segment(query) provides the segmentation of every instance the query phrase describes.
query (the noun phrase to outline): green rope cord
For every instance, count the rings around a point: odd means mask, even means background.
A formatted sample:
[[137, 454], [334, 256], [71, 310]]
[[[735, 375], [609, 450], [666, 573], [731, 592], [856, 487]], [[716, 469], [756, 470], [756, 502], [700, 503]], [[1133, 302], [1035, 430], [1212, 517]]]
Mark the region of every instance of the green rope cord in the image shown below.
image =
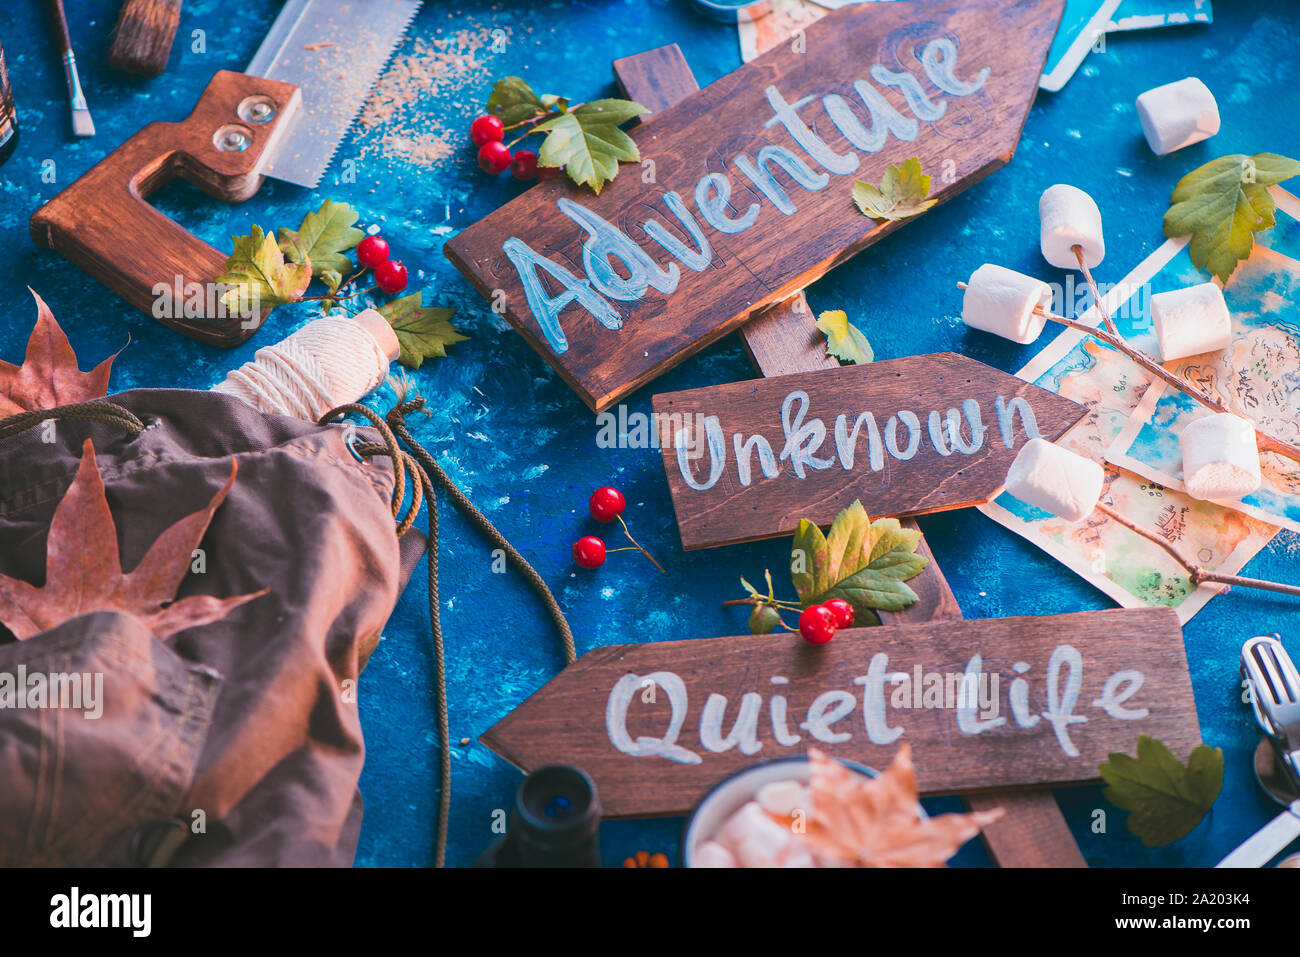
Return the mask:
[[[396, 478], [392, 509], [396, 519], [405, 488], [403, 472], [410, 471], [412, 483], [412, 503], [399, 523], [398, 536], [409, 529], [419, 508], [421, 494], [427, 498], [429, 535], [427, 553], [429, 615], [435, 662], [435, 686], [440, 753], [439, 782], [440, 795], [435, 850], [435, 867], [444, 867], [451, 794], [450, 734], [446, 687], [445, 646], [441, 626], [438, 593], [438, 550], [439, 520], [434, 482], [448, 495], [452, 502], [484, 536], [506, 554], [538, 594], [560, 633], [567, 666], [576, 660], [576, 648], [571, 630], [560, 606], [542, 577], [523, 555], [519, 553], [485, 515], [477, 509], [427, 451], [411, 435], [405, 424], [405, 415], [422, 409], [425, 403], [423, 397], [401, 401], [381, 420], [374, 411], [359, 403], [340, 406], [324, 414], [319, 421], [322, 425], [342, 414], [355, 413], [364, 416], [382, 436], [382, 443], [361, 443], [355, 448], [362, 456], [385, 455], [393, 461]], [[398, 447], [397, 440], [410, 449], [410, 453]]]

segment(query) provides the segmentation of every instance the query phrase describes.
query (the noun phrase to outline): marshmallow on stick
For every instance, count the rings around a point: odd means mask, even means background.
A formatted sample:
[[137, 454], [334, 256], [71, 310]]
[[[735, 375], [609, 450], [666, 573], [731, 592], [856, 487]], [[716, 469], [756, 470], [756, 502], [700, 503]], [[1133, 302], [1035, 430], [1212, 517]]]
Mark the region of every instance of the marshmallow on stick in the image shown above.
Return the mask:
[[1188, 78], [1147, 90], [1136, 98], [1136, 108], [1143, 132], [1152, 151], [1158, 155], [1163, 155], [1207, 139], [1219, 132], [1220, 116], [1214, 96], [1202, 81], [1194, 77]]
[[1101, 214], [1095, 201], [1084, 191], [1066, 184], [1056, 184], [1043, 191], [1039, 201], [1040, 227], [1040, 245], [1043, 256], [1051, 265], [1065, 269], [1079, 269], [1079, 262], [1073, 249], [1076, 245], [1081, 247], [1085, 264], [1089, 270], [1103, 262], [1105, 251]]
[[1069, 522], [1078, 522], [1092, 513], [1100, 498], [1104, 483], [1104, 470], [1099, 464], [1041, 438], [1036, 438], [1025, 444], [1017, 455], [1008, 472], [1005, 488], [1008, 493], [1026, 503], [1049, 512]]
[[1050, 308], [1053, 293], [1045, 282], [995, 264], [985, 263], [972, 274], [963, 296], [962, 317], [967, 325], [1024, 344], [1035, 341], [1045, 325], [1046, 318], [1034, 310]]
[[1161, 354], [1161, 360], [1165, 362], [1205, 353], [1221, 351], [1229, 347], [1232, 333], [1231, 318], [1221, 288], [1211, 281], [1188, 287], [1155, 294], [1151, 297], [1151, 313]]
[[1250, 421], [1229, 413], [1219, 413], [1195, 420], [1184, 428], [1179, 438], [1183, 465], [1183, 480], [1188, 494], [1197, 499], [1220, 501], [1238, 499], [1257, 490], [1262, 483], [1255, 427]]

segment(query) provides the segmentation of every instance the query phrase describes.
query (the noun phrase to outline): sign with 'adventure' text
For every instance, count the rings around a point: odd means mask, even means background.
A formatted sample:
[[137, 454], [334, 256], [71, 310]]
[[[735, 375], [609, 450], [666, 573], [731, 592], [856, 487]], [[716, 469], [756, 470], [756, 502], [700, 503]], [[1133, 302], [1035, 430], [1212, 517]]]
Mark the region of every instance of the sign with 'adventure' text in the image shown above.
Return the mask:
[[850, 198], [855, 178], [879, 183], [887, 167], [915, 155], [932, 178], [931, 196], [943, 201], [1010, 161], [1061, 11], [1061, 0], [979, 0], [960, 2], [918, 2], [850, 5], [816, 22], [795, 42], [784, 44], [653, 117], [632, 131], [643, 161], [627, 167], [598, 195], [560, 179], [541, 183], [444, 244], [444, 252], [597, 412], [766, 307], [790, 296], [834, 266], [902, 224], [864, 218]]
[[857, 499], [872, 518], [922, 514], [983, 503], [997, 494], [1017, 453], [1030, 438], [1057, 439], [1088, 412], [1084, 406], [970, 358], [951, 352], [712, 386], [653, 397], [659, 440], [684, 548], [691, 549], [760, 539], [794, 531], [802, 518], [824, 526]]
[[1170, 608], [1142, 608], [1035, 617], [977, 620], [845, 630], [824, 646], [812, 646], [789, 634], [699, 639], [603, 647], [589, 651], [480, 737], [482, 742], [525, 771], [553, 763], [581, 766], [595, 780], [603, 809], [609, 817], [683, 814], [718, 781], [752, 763], [806, 752], [809, 746], [880, 769], [887, 765], [900, 743], [910, 742], [922, 794], [939, 794], [1091, 781], [1111, 751], [1134, 752], [1139, 733], [1158, 737], [1183, 759], [1201, 739], [1177, 614]]

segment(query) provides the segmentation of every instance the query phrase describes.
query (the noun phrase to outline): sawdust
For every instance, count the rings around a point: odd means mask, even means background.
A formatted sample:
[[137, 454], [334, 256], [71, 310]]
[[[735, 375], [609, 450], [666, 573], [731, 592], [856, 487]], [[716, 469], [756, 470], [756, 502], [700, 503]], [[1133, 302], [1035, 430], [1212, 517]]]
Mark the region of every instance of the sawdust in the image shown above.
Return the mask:
[[[501, 39], [482, 29], [461, 29], [444, 36], [414, 40], [409, 51], [397, 55], [373, 88], [358, 117], [358, 145], [363, 156], [399, 159], [423, 168], [430, 168], [452, 153], [453, 149], [467, 139], [465, 129], [458, 123], [459, 117], [447, 117], [447, 106], [455, 100], [448, 95], [484, 69], [484, 60], [491, 58], [493, 45]], [[447, 122], [456, 123], [456, 129], [448, 129]]]

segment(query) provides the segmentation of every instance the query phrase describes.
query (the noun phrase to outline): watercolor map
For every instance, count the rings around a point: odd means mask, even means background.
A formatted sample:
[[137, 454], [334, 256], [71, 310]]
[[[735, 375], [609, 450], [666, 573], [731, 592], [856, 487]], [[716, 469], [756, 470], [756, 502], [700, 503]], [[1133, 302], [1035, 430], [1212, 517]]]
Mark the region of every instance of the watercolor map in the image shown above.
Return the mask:
[[[1078, 331], [1065, 330], [1018, 373], [1020, 377], [1089, 406], [1089, 415], [1062, 438], [1059, 443], [1107, 466], [1107, 484], [1102, 500], [1143, 527], [1156, 529], [1180, 551], [1210, 569], [1234, 575], [1278, 532], [1276, 526], [1244, 512], [1193, 499], [1157, 479], [1108, 462], [1108, 453], [1140, 414], [1151, 383], [1147, 375], [1128, 358]], [[1185, 624], [1221, 588], [1216, 585], [1193, 586], [1185, 571], [1163, 550], [1099, 513], [1077, 524], [1068, 523], [1004, 494], [979, 510], [1049, 553], [1123, 606], [1170, 605]], [[1183, 240], [1168, 240], [1122, 281], [1102, 296], [1122, 336], [1147, 354], [1158, 354], [1149, 315], [1149, 295], [1208, 279], [1190, 267]], [[1099, 312], [1091, 308], [1078, 318], [1092, 325], [1100, 324]], [[1282, 368], [1265, 359], [1260, 375], [1271, 376]], [[1164, 267], [1181, 257], [1190, 272]], [[1261, 243], [1252, 260], [1272, 255]], [[1176, 431], [1164, 439], [1177, 448]], [[1294, 369], [1294, 351], [1288, 361]]]
[[[1238, 267], [1223, 291], [1233, 320], [1233, 346], [1221, 355], [1198, 356], [1176, 362], [1171, 369], [1220, 395], [1233, 411], [1284, 440], [1300, 442], [1300, 308], [1294, 304], [1300, 289], [1300, 200], [1280, 190], [1273, 191], [1278, 201], [1277, 226], [1261, 235], [1250, 258]], [[1189, 422], [1209, 412], [1185, 395], [1161, 383], [1149, 391], [1106, 451], [1109, 462], [1176, 489], [1182, 488], [1179, 434]], [[1256, 518], [1300, 532], [1300, 465], [1267, 453], [1261, 460], [1263, 483], [1260, 490], [1232, 506]], [[1206, 281], [1206, 276], [1194, 268], [1184, 248], [1169, 259], [1159, 272], [1160, 283], [1179, 286]]]

